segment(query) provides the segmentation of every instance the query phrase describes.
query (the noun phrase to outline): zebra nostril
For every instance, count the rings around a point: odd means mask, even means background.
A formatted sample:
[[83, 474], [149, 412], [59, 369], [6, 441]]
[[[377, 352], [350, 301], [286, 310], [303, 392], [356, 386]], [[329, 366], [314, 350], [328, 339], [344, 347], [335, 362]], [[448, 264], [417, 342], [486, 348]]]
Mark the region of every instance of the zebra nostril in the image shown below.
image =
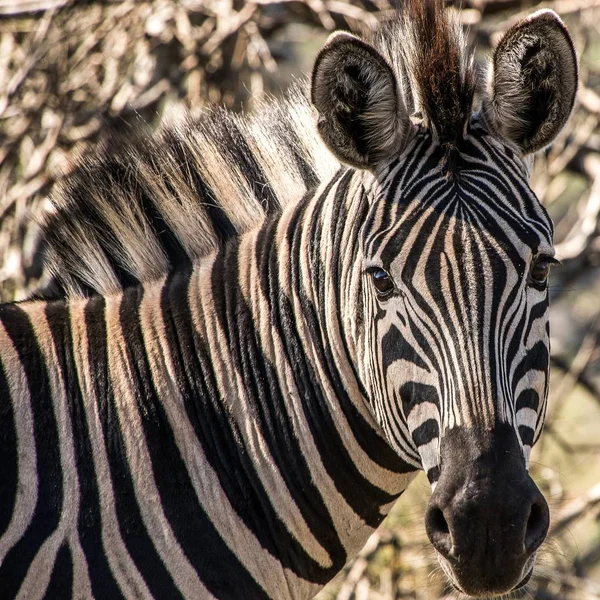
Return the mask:
[[544, 540], [546, 536], [549, 524], [549, 518], [548, 509], [545, 501], [538, 501], [532, 504], [526, 527], [525, 536], [525, 548], [527, 553], [530, 554], [537, 550]]
[[452, 546], [452, 541], [448, 523], [441, 509], [437, 507], [432, 507], [427, 511], [426, 518], [426, 530], [432, 544], [436, 550], [446, 558], [450, 557]]
[[446, 520], [441, 509], [436, 508], [432, 510], [431, 519], [432, 524], [438, 532], [445, 534], [449, 534], [449, 528]]

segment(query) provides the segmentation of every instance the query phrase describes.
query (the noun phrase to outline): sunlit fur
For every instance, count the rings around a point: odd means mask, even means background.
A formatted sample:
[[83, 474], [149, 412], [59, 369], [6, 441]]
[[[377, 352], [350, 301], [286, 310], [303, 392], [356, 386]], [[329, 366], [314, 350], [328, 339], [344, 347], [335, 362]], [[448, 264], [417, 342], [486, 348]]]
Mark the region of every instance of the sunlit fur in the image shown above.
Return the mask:
[[[323, 142], [309, 123], [310, 107], [300, 94], [248, 121], [218, 112], [200, 124], [177, 124], [156, 136], [112, 145], [87, 162], [66, 185], [45, 231], [51, 280], [36, 301], [0, 306], [0, 465], [0, 591], [6, 597], [248, 598], [309, 599], [355, 555], [421, 467], [435, 488], [425, 522], [465, 491], [476, 517], [465, 531], [496, 515], [498, 531], [518, 529], [503, 511], [517, 512], [524, 531], [539, 516], [533, 542], [515, 536], [522, 550], [491, 552], [494, 540], [468, 534], [458, 566], [442, 556], [444, 543], [430, 533], [442, 567], [455, 586], [479, 597], [505, 593], [527, 577], [548, 520], [525, 469], [530, 449], [540, 433], [546, 406], [548, 361], [547, 286], [529, 276], [535, 260], [552, 254], [552, 223], [527, 185], [527, 165], [514, 139], [503, 139], [489, 114], [470, 114], [470, 62], [456, 25], [445, 23], [440, 3], [410, 1], [405, 15], [366, 42], [344, 34], [332, 37], [316, 61], [312, 93]], [[383, 122], [373, 110], [384, 89], [393, 94], [396, 124], [374, 135]], [[372, 268], [386, 269], [396, 286], [392, 295], [377, 297]], [[446, 79], [414, 65], [438, 64], [440, 49], [448, 49], [453, 68]], [[404, 33], [408, 44], [425, 44], [408, 52], [384, 35]], [[440, 39], [428, 46], [426, 23], [439, 23]], [[438, 116], [430, 99], [437, 97], [446, 110]], [[332, 156], [345, 157], [358, 168], [343, 166]], [[462, 481], [473, 466], [476, 481]]]
[[54, 196], [55, 212], [48, 217], [43, 229], [45, 278], [43, 286], [36, 295], [43, 298], [116, 293], [136, 283], [154, 281], [176, 268], [188, 267], [195, 261], [220, 247], [229, 239], [258, 226], [269, 216], [277, 213], [289, 203], [295, 203], [320, 182], [329, 179], [340, 167], [339, 161], [330, 153], [314, 130], [313, 115], [305, 93], [295, 88], [279, 103], [271, 101], [247, 119], [217, 108], [197, 121], [183, 115], [166, 124], [155, 134], [142, 134], [132, 139], [112, 138], [93, 155], [84, 157]]

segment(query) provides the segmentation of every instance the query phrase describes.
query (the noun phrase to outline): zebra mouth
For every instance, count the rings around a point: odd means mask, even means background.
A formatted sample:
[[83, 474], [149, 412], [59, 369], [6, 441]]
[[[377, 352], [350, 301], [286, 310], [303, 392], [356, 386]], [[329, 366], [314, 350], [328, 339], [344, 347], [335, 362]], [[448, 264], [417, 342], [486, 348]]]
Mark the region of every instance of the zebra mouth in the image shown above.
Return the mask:
[[517, 593], [524, 588], [528, 584], [532, 577], [533, 573], [533, 563], [529, 568], [527, 573], [517, 585], [510, 589], [500, 593], [494, 592], [491, 596], [489, 592], [482, 594], [478, 593], [474, 595], [463, 589], [456, 579], [451, 567], [446, 560], [438, 554], [438, 558], [443, 571], [446, 575], [449, 582], [456, 591], [464, 595], [468, 598], [484, 598], [491, 600], [504, 598], [506, 594], [511, 594], [517, 592], [516, 598], [522, 598], [521, 594]]
[[521, 581], [512, 591], [516, 591], [521, 589], [527, 585], [531, 579], [531, 578], [533, 574], [533, 566], [531, 566], [527, 574]]
[[[533, 574], [533, 568], [531, 568], [527, 575], [512, 589], [498, 595], [490, 596], [486, 593], [483, 597], [491, 600], [505, 598], [505, 594], [512, 594], [516, 592], [518, 593], [514, 598], [522, 598], [521, 594], [519, 593], [530, 581]], [[451, 584], [454, 589], [460, 593], [465, 595], [469, 598], [477, 598], [482, 596], [472, 596], [467, 593], [451, 578], [449, 578]]]

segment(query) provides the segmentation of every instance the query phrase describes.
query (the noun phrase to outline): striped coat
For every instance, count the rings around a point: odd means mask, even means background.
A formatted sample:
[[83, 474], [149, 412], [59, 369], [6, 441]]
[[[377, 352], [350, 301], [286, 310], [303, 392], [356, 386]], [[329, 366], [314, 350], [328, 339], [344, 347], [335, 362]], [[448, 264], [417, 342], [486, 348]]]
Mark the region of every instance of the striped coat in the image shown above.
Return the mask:
[[159, 136], [108, 148], [83, 164], [67, 186], [45, 231], [51, 279], [35, 300], [0, 307], [0, 464], [6, 465], [0, 489], [0, 598], [310, 598], [359, 550], [421, 467], [434, 489], [425, 518], [427, 531], [445, 573], [457, 590], [474, 597], [499, 595], [526, 585], [548, 526], [548, 506], [527, 472], [529, 451], [541, 432], [546, 405], [548, 365], [547, 276], [553, 258], [551, 222], [527, 184], [529, 155], [552, 141], [568, 118], [576, 91], [577, 64], [566, 28], [552, 11], [541, 11], [507, 31], [494, 56], [489, 86], [479, 112], [473, 112], [475, 74], [457, 22], [446, 15], [438, 2], [412, 2], [368, 41], [341, 32], [333, 35], [315, 60], [310, 92], [320, 137], [304, 127], [311, 109], [299, 95], [248, 123], [218, 112], [200, 125], [168, 128]]

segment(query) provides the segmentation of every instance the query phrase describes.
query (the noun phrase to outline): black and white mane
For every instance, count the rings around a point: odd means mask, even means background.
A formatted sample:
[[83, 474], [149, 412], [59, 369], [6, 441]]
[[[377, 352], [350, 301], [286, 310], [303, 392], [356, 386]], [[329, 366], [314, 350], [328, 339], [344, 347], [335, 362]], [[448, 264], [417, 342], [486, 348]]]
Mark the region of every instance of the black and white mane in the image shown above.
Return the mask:
[[269, 215], [301, 197], [322, 180], [331, 176], [340, 166], [315, 133], [310, 105], [302, 93], [295, 88], [284, 102], [273, 102], [248, 119], [217, 108], [196, 121], [188, 117], [166, 125], [158, 133], [141, 135], [136, 140], [113, 138], [96, 154], [84, 157], [53, 199], [56, 209], [44, 225], [45, 263], [50, 279], [38, 295], [47, 298], [64, 295], [112, 294], [128, 286], [157, 279], [175, 268], [182, 268], [214, 250], [231, 238], [259, 224]]

